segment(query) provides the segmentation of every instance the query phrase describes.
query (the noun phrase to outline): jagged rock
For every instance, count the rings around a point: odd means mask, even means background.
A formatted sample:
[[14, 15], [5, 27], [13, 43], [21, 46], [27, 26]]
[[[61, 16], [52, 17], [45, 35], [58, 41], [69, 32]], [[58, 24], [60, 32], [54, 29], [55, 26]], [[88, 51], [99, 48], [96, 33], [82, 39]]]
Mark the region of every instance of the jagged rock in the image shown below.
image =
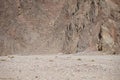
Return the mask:
[[115, 54], [120, 52], [119, 47], [120, 49], [120, 4], [119, 0], [0, 0], [0, 55], [17, 54], [21, 54], [19, 55], [26, 54], [36, 54], [59, 53], [61, 52], [70, 54], [73, 53], [84, 51], [102, 51], [106, 52], [110, 51], [110, 52]]

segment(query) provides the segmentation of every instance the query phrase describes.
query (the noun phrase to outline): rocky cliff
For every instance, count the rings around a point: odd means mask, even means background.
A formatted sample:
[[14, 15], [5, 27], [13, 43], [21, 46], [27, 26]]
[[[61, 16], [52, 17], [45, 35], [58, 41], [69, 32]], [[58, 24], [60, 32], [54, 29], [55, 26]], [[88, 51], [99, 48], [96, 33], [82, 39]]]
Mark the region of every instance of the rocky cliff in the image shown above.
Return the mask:
[[74, 53], [84, 51], [96, 51], [111, 52], [108, 54], [118, 54], [120, 51], [120, 1], [118, 0], [0, 0], [0, 55], [17, 54], [38, 54], [57, 53], [61, 52], [71, 54], [69, 53]]

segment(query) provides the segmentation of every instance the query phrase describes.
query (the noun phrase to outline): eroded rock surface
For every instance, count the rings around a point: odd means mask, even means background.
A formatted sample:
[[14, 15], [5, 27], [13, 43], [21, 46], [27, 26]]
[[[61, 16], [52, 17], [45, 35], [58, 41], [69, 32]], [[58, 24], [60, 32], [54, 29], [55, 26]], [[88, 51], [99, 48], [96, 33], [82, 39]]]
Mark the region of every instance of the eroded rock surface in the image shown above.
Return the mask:
[[108, 52], [108, 51], [113, 54], [118, 53], [120, 52], [119, 47], [120, 49], [120, 1], [118, 0], [0, 0], [0, 55], [15, 54], [36, 54], [57, 53], [61, 52], [70, 54], [87, 50], [94, 51], [103, 51]]

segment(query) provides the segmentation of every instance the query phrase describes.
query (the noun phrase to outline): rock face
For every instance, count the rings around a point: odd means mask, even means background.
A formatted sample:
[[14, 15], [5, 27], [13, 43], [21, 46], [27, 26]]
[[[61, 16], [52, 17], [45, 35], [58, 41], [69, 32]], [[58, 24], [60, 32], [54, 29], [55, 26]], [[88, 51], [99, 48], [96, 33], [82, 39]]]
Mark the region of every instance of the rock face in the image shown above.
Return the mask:
[[0, 55], [17, 54], [24, 54], [22, 55], [31, 54], [38, 54], [57, 53], [61, 52], [71, 54], [69, 53], [74, 53], [84, 51], [100, 51], [109, 52], [113, 54], [118, 53], [120, 52], [119, 47], [120, 49], [120, 1], [118, 0], [0, 0]]

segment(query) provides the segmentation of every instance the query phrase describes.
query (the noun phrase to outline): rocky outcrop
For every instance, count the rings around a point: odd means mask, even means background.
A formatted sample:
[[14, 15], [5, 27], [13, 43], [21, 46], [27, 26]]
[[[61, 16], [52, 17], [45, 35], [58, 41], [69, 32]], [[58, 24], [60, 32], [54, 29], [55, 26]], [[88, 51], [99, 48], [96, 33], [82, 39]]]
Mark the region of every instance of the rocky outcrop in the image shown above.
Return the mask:
[[25, 54], [23, 55], [30, 54], [38, 54], [57, 53], [61, 52], [70, 54], [73, 53], [84, 51], [101, 51], [108, 52], [108, 54], [117, 54], [120, 52], [119, 47], [120, 49], [120, 4], [119, 0], [0, 0], [0, 55], [15, 54]]

